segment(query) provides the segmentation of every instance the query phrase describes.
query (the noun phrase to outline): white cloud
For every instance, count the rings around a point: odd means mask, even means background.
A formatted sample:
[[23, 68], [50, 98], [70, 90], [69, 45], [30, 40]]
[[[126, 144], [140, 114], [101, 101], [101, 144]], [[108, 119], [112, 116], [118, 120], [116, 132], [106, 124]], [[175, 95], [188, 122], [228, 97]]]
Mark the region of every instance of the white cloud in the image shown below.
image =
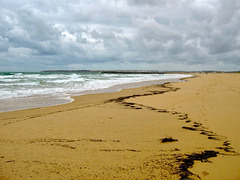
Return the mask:
[[21, 47], [19, 48], [10, 47], [8, 50], [8, 54], [11, 56], [12, 56], [17, 59], [24, 58], [22, 57], [26, 58], [30, 57], [36, 53], [36, 51], [32, 49], [26, 48]]
[[29, 67], [37, 66], [36, 70], [41, 70], [51, 67], [71, 68], [76, 67], [88, 69], [104, 67], [107, 69], [138, 69], [181, 70], [202, 69], [206, 68], [215, 69], [239, 70], [240, 48], [240, 3], [236, 0], [225, 1], [219, 0], [195, 0], [191, 1], [181, 0], [118, 0], [112, 1], [100, 0], [92, 1], [88, 0], [66, 1], [45, 1], [39, 0], [33, 1], [29, 0], [17, 1], [0, 1], [0, 67], [14, 66], [14, 61], [22, 60], [25, 69]]

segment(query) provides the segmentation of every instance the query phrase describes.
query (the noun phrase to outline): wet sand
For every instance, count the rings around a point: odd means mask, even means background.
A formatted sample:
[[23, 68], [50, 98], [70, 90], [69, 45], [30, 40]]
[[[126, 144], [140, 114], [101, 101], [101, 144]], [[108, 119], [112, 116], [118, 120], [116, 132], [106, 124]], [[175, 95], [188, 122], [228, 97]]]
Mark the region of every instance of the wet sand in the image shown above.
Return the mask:
[[182, 179], [187, 178], [200, 179], [240, 179], [239, 137], [240, 127], [240, 74], [196, 74], [196, 78], [190, 78], [185, 82], [171, 83], [123, 90], [119, 92], [100, 94], [93, 94], [74, 97], [75, 101], [70, 104], [12, 112], [0, 113], [0, 179], [155, 179]]

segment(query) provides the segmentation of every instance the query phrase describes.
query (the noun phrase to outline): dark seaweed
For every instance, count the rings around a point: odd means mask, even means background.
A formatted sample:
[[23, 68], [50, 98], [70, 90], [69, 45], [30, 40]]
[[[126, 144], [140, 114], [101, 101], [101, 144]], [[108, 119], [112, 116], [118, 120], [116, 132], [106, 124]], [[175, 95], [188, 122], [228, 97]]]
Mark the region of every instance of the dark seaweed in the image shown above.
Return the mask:
[[179, 140], [175, 139], [171, 138], [173, 137], [168, 137], [161, 139], [161, 142], [163, 143], [170, 142], [174, 142]]
[[193, 175], [192, 174], [188, 169], [194, 165], [194, 161], [208, 162], [208, 159], [212, 157], [216, 157], [219, 153], [219, 152], [211, 150], [205, 150], [204, 152], [198, 153], [194, 153], [190, 155], [187, 155], [187, 158], [182, 159], [178, 159], [181, 163], [179, 167], [180, 171], [180, 175], [182, 180], [185, 179], [189, 179], [189, 175]]

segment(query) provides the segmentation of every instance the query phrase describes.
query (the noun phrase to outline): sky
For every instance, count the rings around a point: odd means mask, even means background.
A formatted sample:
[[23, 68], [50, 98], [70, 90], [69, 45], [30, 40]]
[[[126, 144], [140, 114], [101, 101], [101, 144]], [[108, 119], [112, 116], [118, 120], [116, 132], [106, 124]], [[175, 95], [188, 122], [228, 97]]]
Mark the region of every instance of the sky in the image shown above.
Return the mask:
[[165, 71], [184, 70], [188, 71], [205, 70], [219, 70], [230, 71], [240, 70], [240, 0], [234, 0], [113, 0], [0, 0], [0, 71], [19, 71], [64, 70], [75, 70], [79, 69], [96, 70], [156, 70]]

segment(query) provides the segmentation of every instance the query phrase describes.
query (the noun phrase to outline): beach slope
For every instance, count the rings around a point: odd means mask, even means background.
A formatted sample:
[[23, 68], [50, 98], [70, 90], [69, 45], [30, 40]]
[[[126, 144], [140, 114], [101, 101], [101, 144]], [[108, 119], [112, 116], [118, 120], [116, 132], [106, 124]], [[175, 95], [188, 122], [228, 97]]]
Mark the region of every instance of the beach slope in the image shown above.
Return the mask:
[[[0, 179], [155, 179], [182, 179], [187, 178], [200, 179], [219, 179], [219, 174], [226, 179], [238, 179], [240, 175], [239, 147], [240, 117], [240, 74], [196, 74], [195, 78], [189, 78], [185, 82], [171, 83], [123, 90], [119, 92], [100, 94], [93, 94], [74, 97], [75, 101], [69, 104], [11, 112], [0, 113]], [[227, 168], [223, 164], [228, 164]]]

